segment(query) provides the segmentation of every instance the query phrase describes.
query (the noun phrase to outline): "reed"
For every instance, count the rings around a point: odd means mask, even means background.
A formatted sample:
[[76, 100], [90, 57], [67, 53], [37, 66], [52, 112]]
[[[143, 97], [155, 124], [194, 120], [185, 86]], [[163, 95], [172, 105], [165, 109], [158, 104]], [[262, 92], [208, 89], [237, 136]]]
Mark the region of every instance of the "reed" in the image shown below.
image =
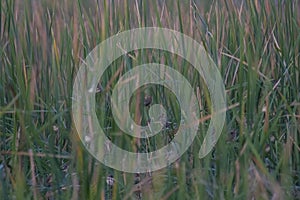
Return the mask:
[[[2, 0], [0, 6], [0, 199], [38, 199], [42, 197], [49, 199], [180, 199], [287, 199], [300, 198], [300, 126], [300, 92], [299, 67], [300, 55], [300, 2], [296, 0], [276, 1], [229, 0], [201, 1], [177, 1], [167, 0], [145, 1], [111, 0], [107, 1], [89, 0], [68, 1]], [[199, 125], [199, 133], [194, 143], [180, 159], [165, 169], [149, 174], [130, 174], [111, 169], [97, 162], [82, 146], [72, 124], [71, 111], [73, 82], [81, 62], [96, 45], [110, 36], [129, 29], [147, 26], [154, 26], [170, 28], [187, 34], [203, 45], [209, 53], [220, 70], [226, 89], [228, 107], [225, 126], [220, 139], [212, 152], [200, 161], [197, 156], [205, 131], [208, 126], [209, 118]], [[171, 139], [176, 133], [176, 126], [180, 121], [180, 108], [173, 94], [165, 88], [151, 85], [139, 89], [132, 98], [131, 112], [133, 119], [145, 125], [148, 119], [147, 108], [142, 101], [151, 94], [151, 102], [164, 104], [168, 113], [169, 127], [164, 133], [147, 140], [137, 140], [121, 133], [113, 120], [110, 108], [109, 98], [112, 88], [123, 74], [138, 65], [150, 62], [157, 62], [172, 66], [190, 80], [200, 103], [202, 118], [210, 114], [210, 100], [203, 80], [191, 70], [190, 64], [174, 55], [161, 51], [148, 49], [131, 52], [116, 60], [105, 73], [101, 80], [103, 90], [96, 94], [97, 106], [97, 114], [101, 125], [107, 128], [107, 134], [118, 146], [133, 151], [145, 151], [159, 148]]]

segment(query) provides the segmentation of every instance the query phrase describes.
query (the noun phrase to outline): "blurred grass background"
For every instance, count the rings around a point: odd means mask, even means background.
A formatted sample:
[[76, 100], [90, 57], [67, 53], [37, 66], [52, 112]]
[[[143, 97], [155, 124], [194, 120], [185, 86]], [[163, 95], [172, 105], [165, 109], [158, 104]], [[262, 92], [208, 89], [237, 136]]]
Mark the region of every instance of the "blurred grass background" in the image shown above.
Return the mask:
[[[141, 0], [75, 1], [2, 0], [0, 6], [0, 187], [0, 199], [300, 199], [300, 77], [299, 73], [300, 23], [300, 2], [296, 0], [268, 0], [264, 1], [252, 0], [177, 1], [165, 0], [145, 1]], [[162, 170], [145, 174], [132, 174], [116, 171], [99, 163], [83, 148], [72, 125], [71, 112], [71, 101], [73, 81], [80, 63], [97, 44], [109, 37], [122, 31], [144, 26], [156, 26], [169, 28], [185, 33], [204, 45], [219, 68], [226, 87], [228, 107], [226, 122], [221, 137], [213, 151], [204, 159], [198, 160], [198, 151], [209, 120], [199, 125], [199, 135], [194, 143], [178, 162]], [[106, 89], [96, 96], [99, 106], [97, 112], [103, 126], [116, 130], [110, 111], [109, 97], [111, 89], [107, 84], [113, 85], [122, 74], [139, 64], [156, 61], [168, 65], [172, 65], [189, 79], [197, 94], [203, 117], [209, 114], [209, 97], [201, 79], [190, 70], [189, 64], [173, 55], [155, 50], [143, 50], [135, 52], [130, 52], [114, 62], [103, 78], [101, 83]], [[146, 94], [152, 94], [154, 102], [162, 102], [167, 108], [171, 125], [160, 138], [152, 138], [151, 145], [145, 141], [138, 141], [121, 135], [111, 135], [111, 139], [124, 148], [141, 151], [158, 148], [160, 139], [170, 140], [175, 133], [180, 110], [171, 93], [163, 88], [156, 86], [148, 86], [141, 89], [136, 95], [132, 110], [134, 118], [142, 123], [147, 122], [147, 114], [141, 102]], [[141, 120], [139, 115], [145, 115]]]

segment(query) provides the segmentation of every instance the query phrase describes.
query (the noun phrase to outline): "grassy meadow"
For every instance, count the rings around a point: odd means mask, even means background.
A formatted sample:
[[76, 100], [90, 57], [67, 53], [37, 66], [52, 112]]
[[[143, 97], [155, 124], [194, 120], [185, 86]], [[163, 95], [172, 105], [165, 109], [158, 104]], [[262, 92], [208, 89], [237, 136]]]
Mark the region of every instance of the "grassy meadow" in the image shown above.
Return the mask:
[[[175, 0], [79, 0], [75, 1], [67, 0], [58, 1], [42, 0], [1, 0], [0, 7], [0, 199], [192, 199], [300, 199], [300, 0], [215, 0], [211, 1]], [[126, 30], [148, 26], [165, 27], [184, 33], [203, 45], [219, 69], [225, 83], [227, 103], [226, 120], [221, 136], [213, 150], [203, 159], [198, 159], [198, 153], [210, 120], [211, 100], [203, 80], [192, 68], [188, 62], [170, 53], [153, 49], [138, 50], [125, 54], [113, 62], [101, 79], [101, 91], [96, 94], [96, 111], [100, 124], [105, 130], [105, 134], [117, 145], [130, 151], [147, 152], [160, 148], [174, 138], [180, 120], [180, 107], [174, 95], [168, 89], [155, 85], [147, 85], [139, 88], [133, 96], [130, 106], [131, 116], [136, 122], [145, 125], [149, 119], [147, 106], [143, 105], [144, 97], [151, 94], [153, 102], [163, 104], [166, 110], [168, 122], [160, 135], [146, 139], [137, 139], [122, 133], [115, 123], [111, 111], [110, 97], [112, 89], [122, 75], [138, 65], [153, 62], [172, 66], [187, 78], [197, 94], [202, 122], [199, 126], [199, 131], [193, 144], [178, 161], [163, 169], [150, 173], [126, 173], [109, 168], [99, 162], [89, 154], [81, 143], [72, 120], [72, 92], [74, 80], [80, 65], [87, 55], [100, 43], [109, 37]]]

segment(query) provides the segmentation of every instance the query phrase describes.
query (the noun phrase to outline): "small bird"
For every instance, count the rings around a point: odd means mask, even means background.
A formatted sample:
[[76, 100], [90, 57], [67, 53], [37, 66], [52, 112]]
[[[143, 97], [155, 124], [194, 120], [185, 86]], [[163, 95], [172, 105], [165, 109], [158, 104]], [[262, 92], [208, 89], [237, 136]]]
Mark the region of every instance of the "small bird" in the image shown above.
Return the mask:
[[148, 107], [152, 102], [152, 96], [148, 95], [146, 95], [144, 99], [144, 106]]
[[228, 137], [226, 141], [229, 142], [233, 142], [238, 140], [238, 138], [239, 134], [237, 130], [231, 130]]
[[96, 93], [99, 93], [103, 91], [104, 90], [101, 84], [99, 83], [97, 84]]

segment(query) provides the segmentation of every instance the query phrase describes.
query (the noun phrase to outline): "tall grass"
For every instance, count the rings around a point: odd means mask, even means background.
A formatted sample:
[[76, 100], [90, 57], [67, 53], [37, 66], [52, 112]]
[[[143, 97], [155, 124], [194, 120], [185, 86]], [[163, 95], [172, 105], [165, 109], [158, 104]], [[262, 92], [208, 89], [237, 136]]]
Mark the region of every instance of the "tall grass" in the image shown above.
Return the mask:
[[[2, 0], [0, 6], [0, 183], [0, 199], [287, 199], [300, 198], [300, 113], [300, 76], [299, 72], [300, 24], [300, 2], [296, 0], [276, 1], [226, 0], [206, 1], [121, 1], [117, 0], [103, 1], [48, 1], [28, 0], [22, 1]], [[199, 133], [194, 143], [177, 162], [164, 169], [152, 173], [142, 174], [123, 173], [109, 168], [99, 163], [83, 148], [72, 124], [71, 111], [73, 81], [81, 62], [96, 45], [107, 38], [122, 31], [144, 26], [156, 26], [169, 28], [185, 33], [204, 45], [221, 72], [226, 88], [228, 107], [225, 126], [220, 139], [213, 151], [203, 159], [199, 160], [197, 155], [209, 120], [199, 125]], [[138, 90], [132, 99], [132, 117], [143, 124], [147, 123], [148, 118], [147, 111], [142, 102], [145, 94], [152, 94], [154, 102], [165, 104], [171, 126], [162, 134], [149, 140], [138, 140], [122, 134], [116, 126], [112, 118], [109, 99], [113, 87], [123, 74], [139, 64], [151, 62], [157, 62], [172, 66], [189, 79], [196, 92], [202, 112], [201, 118], [209, 114], [210, 98], [202, 80], [186, 61], [166, 52], [148, 49], [128, 53], [114, 62], [101, 79], [104, 90], [96, 95], [98, 116], [103, 126], [107, 128], [107, 135], [117, 144], [125, 149], [143, 151], [156, 149], [170, 140], [176, 132], [176, 126], [179, 122], [180, 109], [174, 95], [166, 89], [158, 86], [149, 85]], [[115, 182], [111, 185], [107, 182], [111, 176]]]

